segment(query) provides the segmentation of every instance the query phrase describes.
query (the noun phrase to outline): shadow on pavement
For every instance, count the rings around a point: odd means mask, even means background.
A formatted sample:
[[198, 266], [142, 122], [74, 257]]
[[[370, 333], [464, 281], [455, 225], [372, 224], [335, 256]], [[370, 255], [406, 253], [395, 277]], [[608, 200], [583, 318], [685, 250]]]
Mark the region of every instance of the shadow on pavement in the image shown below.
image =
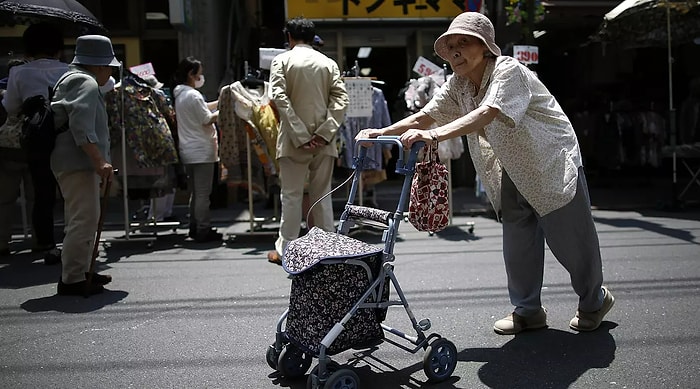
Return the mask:
[[[474, 234], [466, 231], [464, 226], [450, 225], [443, 230], [434, 234], [441, 239], [449, 241], [469, 241], [482, 239]], [[466, 227], [468, 230], [469, 226]]]
[[616, 343], [609, 331], [616, 327], [615, 323], [604, 321], [598, 330], [588, 333], [574, 333], [551, 329], [520, 333], [500, 348], [485, 348], [465, 349], [458, 354], [460, 362], [487, 362], [477, 370], [481, 382], [491, 388], [568, 388], [589, 369], [608, 367], [615, 358]]
[[[372, 389], [389, 388], [422, 388], [426, 387], [444, 389], [454, 389], [459, 387], [454, 385], [459, 381], [459, 377], [454, 376], [444, 382], [433, 384], [422, 378], [423, 380], [412, 377], [416, 373], [423, 370], [422, 357], [422, 351], [418, 352], [415, 357], [419, 362], [406, 367], [400, 368], [391, 364], [387, 361], [373, 355], [379, 347], [373, 347], [368, 349], [354, 352], [349, 360], [343, 362], [342, 358], [333, 360], [340, 363], [342, 369], [350, 369], [358, 375], [362, 388]], [[307, 381], [308, 374], [302, 377], [291, 379], [283, 377], [277, 371], [268, 375], [272, 384], [281, 387], [287, 387], [291, 389], [305, 389]], [[314, 359], [309, 371], [318, 365], [318, 360]]]
[[104, 307], [118, 302], [126, 298], [128, 293], [124, 291], [116, 291], [107, 289], [103, 293], [86, 298], [81, 296], [62, 296], [56, 295], [28, 300], [19, 306], [26, 311], [31, 313], [44, 312], [81, 313], [86, 313], [96, 311]]
[[594, 217], [595, 223], [605, 224], [619, 228], [636, 228], [644, 230], [677, 239], [696, 244], [700, 243], [695, 241], [694, 234], [692, 231], [681, 229], [668, 228], [658, 223], [640, 219], [638, 218], [612, 218]]
[[0, 263], [7, 265], [0, 267], [0, 289], [18, 289], [46, 284], [57, 283], [61, 273], [61, 268], [60, 264], [49, 266], [44, 265], [42, 255], [37, 253], [23, 252], [3, 259]]
[[[616, 344], [610, 331], [618, 326], [615, 322], [603, 321], [599, 329], [589, 333], [575, 333], [552, 329], [548, 329], [518, 334], [500, 348], [479, 348], [465, 349], [457, 354], [458, 363], [479, 362], [484, 363], [478, 370], [478, 378], [486, 387], [500, 389], [523, 388], [568, 388], [587, 371], [591, 369], [608, 367], [615, 358]], [[422, 357], [422, 352], [417, 353], [418, 362], [406, 367], [398, 368], [387, 361], [372, 355], [379, 347], [373, 347], [366, 350], [353, 352], [352, 357], [345, 362], [335, 359], [344, 368], [352, 369], [366, 388], [386, 388], [393, 387], [420, 388], [428, 386], [434, 389], [447, 389], [460, 388], [461, 377], [454, 376], [444, 382], [432, 384], [424, 381]], [[307, 376], [291, 379], [280, 376], [278, 372], [273, 372], [267, 376], [273, 385], [295, 389], [305, 389]], [[311, 368], [317, 365], [315, 358]], [[465, 382], [474, 382], [471, 378]]]

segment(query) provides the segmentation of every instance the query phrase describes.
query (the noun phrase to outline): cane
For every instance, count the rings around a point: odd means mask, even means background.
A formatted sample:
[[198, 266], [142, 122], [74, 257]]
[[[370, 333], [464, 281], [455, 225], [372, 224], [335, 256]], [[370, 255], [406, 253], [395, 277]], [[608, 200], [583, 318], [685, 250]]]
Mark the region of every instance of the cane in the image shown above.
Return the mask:
[[85, 288], [84, 297], [89, 297], [89, 292], [91, 285], [97, 256], [98, 256], [100, 240], [102, 230], [106, 211], [106, 205], [110, 190], [111, 180], [107, 179], [104, 185], [105, 186], [104, 193], [101, 199], [100, 206], [100, 212], [95, 240], [94, 243], [92, 256], [88, 274]]

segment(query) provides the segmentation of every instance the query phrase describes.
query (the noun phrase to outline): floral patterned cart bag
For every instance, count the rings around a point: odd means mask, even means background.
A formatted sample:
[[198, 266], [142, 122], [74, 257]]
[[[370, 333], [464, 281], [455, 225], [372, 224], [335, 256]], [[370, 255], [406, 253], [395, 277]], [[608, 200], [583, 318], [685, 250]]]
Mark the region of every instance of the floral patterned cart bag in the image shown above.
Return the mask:
[[[292, 280], [289, 311], [286, 326], [286, 333], [289, 340], [302, 350], [318, 356], [321, 341], [337, 322], [341, 320], [359, 300], [379, 273], [382, 265], [382, 249], [344, 235], [323, 231], [315, 226], [304, 236], [290, 242], [284, 253], [283, 266], [286, 271], [294, 276]], [[328, 350], [329, 355], [337, 354], [361, 343], [365, 343], [382, 338], [383, 334], [380, 323], [386, 312], [376, 309], [360, 308]], [[365, 264], [339, 263], [339, 260], [355, 260]]]

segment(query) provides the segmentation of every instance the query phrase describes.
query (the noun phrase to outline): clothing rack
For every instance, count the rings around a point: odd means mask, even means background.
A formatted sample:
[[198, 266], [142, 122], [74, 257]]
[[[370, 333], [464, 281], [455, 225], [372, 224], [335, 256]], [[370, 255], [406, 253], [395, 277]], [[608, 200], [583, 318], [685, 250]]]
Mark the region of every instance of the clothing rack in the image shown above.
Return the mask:
[[[359, 65], [357, 59], [351, 69], [343, 78], [344, 81], [351, 80], [368, 80], [371, 82], [376, 81], [376, 77], [359, 77]], [[357, 196], [358, 196], [358, 205], [363, 206], [364, 204], [364, 186], [363, 181], [361, 178], [359, 181], [359, 188]]]
[[[343, 80], [347, 81], [356, 80], [369, 80], [374, 90], [374, 85], [384, 85], [384, 81], [380, 81], [375, 77], [368, 77], [360, 76], [359, 71], [359, 65], [357, 60], [356, 60], [353, 67], [343, 76]], [[350, 232], [350, 235], [362, 233], [377, 234], [382, 234], [382, 231], [378, 231], [373, 227], [377, 227], [370, 224], [360, 223], [356, 223]], [[365, 186], [362, 174], [365, 171], [363, 166], [360, 172], [360, 176], [358, 179], [358, 190], [356, 194], [357, 201], [357, 205], [361, 206], [365, 206]], [[372, 205], [377, 205], [376, 198], [376, 188], [374, 188], [372, 196]], [[372, 96], [370, 96], [369, 106], [372, 106]], [[357, 154], [358, 150], [353, 150], [353, 154]], [[345, 117], [363, 117], [361, 116], [347, 116]], [[347, 141], [353, 141], [352, 139]], [[383, 161], [377, 161], [380, 163]]]
[[[109, 243], [132, 242], [146, 242], [148, 247], [151, 247], [157, 238], [156, 227], [168, 227], [176, 229], [179, 223], [169, 222], [157, 222], [155, 216], [152, 222], [140, 223], [133, 223], [129, 220], [130, 216], [129, 206], [128, 191], [127, 147], [126, 140], [125, 109], [126, 102], [125, 91], [125, 84], [126, 72], [122, 61], [120, 68], [120, 77], [121, 87], [119, 88], [120, 114], [121, 146], [122, 165], [121, 170], [117, 172], [123, 177], [122, 182], [122, 190], [124, 221], [124, 229], [125, 235], [122, 237], [117, 237], [105, 241]], [[147, 234], [133, 235], [136, 230], [146, 226], [154, 226], [154, 232]]]

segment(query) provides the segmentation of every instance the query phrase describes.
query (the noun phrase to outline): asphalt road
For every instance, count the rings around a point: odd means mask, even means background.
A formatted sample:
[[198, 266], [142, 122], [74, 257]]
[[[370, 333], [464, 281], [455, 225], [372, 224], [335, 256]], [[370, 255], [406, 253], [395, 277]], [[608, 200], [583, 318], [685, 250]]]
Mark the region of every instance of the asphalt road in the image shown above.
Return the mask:
[[[595, 210], [604, 263], [605, 280], [617, 302], [598, 331], [580, 334], [567, 328], [578, 301], [570, 286], [568, 275], [548, 252], [542, 296], [548, 312], [549, 328], [513, 336], [498, 336], [492, 330], [493, 322], [510, 312], [501, 247], [501, 227], [496, 221], [483, 217], [455, 216], [454, 225], [433, 236], [415, 230], [407, 223], [402, 224], [395, 250], [396, 275], [417, 318], [430, 317], [432, 330], [456, 344], [459, 361], [451, 380], [428, 386], [423, 368], [423, 352], [412, 354], [386, 342], [371, 350], [350, 350], [332, 357], [337, 362], [348, 365], [359, 375], [363, 388], [700, 388], [700, 333], [696, 326], [700, 296], [700, 220], [686, 213], [654, 214]], [[275, 324], [289, 302], [290, 281], [281, 267], [267, 263], [263, 256], [271, 247], [271, 237], [242, 235], [225, 245], [200, 245], [184, 239], [185, 229], [176, 234], [165, 230], [153, 246], [139, 241], [117, 242], [118, 231], [106, 231], [104, 237], [113, 244], [101, 253], [98, 269], [115, 277], [107, 293], [89, 298], [55, 296], [60, 268], [44, 266], [35, 255], [25, 252], [0, 260], [0, 388], [306, 388], [306, 379], [288, 380], [280, 377], [265, 361], [266, 348], [274, 340]], [[385, 323], [410, 333], [408, 317], [401, 308], [391, 308]], [[378, 243], [378, 235], [363, 233], [355, 236], [370, 243]], [[469, 234], [467, 222], [475, 222], [474, 234]]]

